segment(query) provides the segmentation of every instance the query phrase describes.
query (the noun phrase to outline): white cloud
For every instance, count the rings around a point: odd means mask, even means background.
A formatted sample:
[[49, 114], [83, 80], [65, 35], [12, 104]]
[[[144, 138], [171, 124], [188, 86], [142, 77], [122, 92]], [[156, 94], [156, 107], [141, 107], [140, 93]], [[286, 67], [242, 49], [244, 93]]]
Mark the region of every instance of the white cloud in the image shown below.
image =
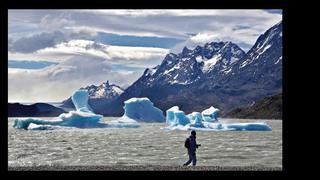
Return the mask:
[[[93, 42], [90, 38], [98, 32], [104, 32], [122, 35], [165, 37], [181, 38], [187, 40], [177, 45], [173, 50], [180, 51], [183, 46], [191, 47], [213, 41], [231, 41], [238, 44], [246, 44], [253, 45], [258, 36], [275, 24], [282, 20], [282, 15], [269, 13], [263, 10], [213, 10], [209, 9], [203, 10], [154, 10], [149, 10], [8, 10], [9, 47], [18, 51], [8, 51], [8, 59], [21, 60], [47, 60], [59, 62], [57, 66], [52, 66], [39, 70], [25, 70], [21, 71], [10, 69], [8, 74], [9, 86], [9, 101], [58, 101], [70, 96], [73, 90], [92, 84], [98, 84], [107, 80], [119, 85], [127, 86], [134, 81], [143, 73], [139, 71], [119, 70], [111, 66], [116, 65], [137, 68], [153, 67], [161, 63], [163, 58], [169, 50], [160, 48], [134, 47], [111, 46]], [[51, 34], [58, 31], [62, 34]], [[189, 38], [189, 34], [196, 34]]]
[[205, 44], [203, 43], [211, 42], [217, 39], [218, 38], [219, 38], [217, 34], [211, 34], [203, 33], [199, 33], [196, 35], [191, 37], [190, 40], [194, 42], [194, 43]]
[[120, 46], [112, 46], [87, 40], [71, 40], [71, 41], [60, 43], [53, 47], [45, 48], [37, 51], [31, 54], [27, 54], [17, 53], [8, 52], [9, 59], [20, 60], [26, 60], [24, 59], [40, 61], [41, 60], [48, 59], [52, 61], [61, 62], [73, 57], [74, 56], [89, 56], [103, 58], [108, 61], [112, 64], [134, 64], [138, 67], [143, 67], [147, 68], [152, 67], [160, 63], [169, 50], [164, 48], [142, 47]]
[[39, 54], [40, 56], [44, 56], [57, 55], [56, 59], [62, 58], [60, 59], [65, 59], [65, 57], [71, 57], [77, 55], [82, 55], [103, 58], [112, 64], [128, 64], [135, 65], [138, 67], [143, 67], [147, 68], [152, 67], [160, 63], [161, 61], [168, 52], [168, 49], [161, 48], [141, 47], [119, 46], [112, 46], [94, 42], [95, 41], [83, 40], [73, 40], [59, 44], [52, 48], [46, 48], [38, 51], [34, 54]]
[[[123, 87], [127, 87], [141, 76], [143, 70], [139, 71], [118, 70], [112, 67], [112, 63], [136, 68], [145, 68], [153, 67], [159, 64], [168, 51], [167, 49], [142, 47], [132, 47], [110, 46], [86, 40], [72, 40], [70, 41], [61, 43], [52, 48], [47, 48], [37, 51], [30, 56], [31, 60], [40, 60], [46, 57], [52, 59], [58, 60], [59, 64], [54, 66], [50, 66], [39, 70], [23, 70], [9, 69], [8, 77], [9, 95], [9, 101], [31, 101], [60, 101], [70, 96], [74, 90], [92, 84], [99, 84], [108, 80], [112, 83], [119, 85]], [[23, 54], [8, 54], [9, 59], [21, 58], [21, 60], [27, 59]]]
[[116, 72], [112, 71], [110, 64], [105, 62], [105, 60], [100, 58], [95, 58], [88, 56], [78, 56], [69, 59], [55, 66], [46, 67], [46, 68], [38, 70], [18, 70], [9, 68], [8, 73], [8, 88], [9, 102], [23, 101], [26, 102], [56, 102], [61, 101], [69, 97], [73, 91], [81, 87], [84, 87], [91, 84], [95, 84], [97, 85], [108, 80], [123, 87], [127, 87], [132, 82], [142, 75], [138, 72]]
[[40, 27], [50, 30], [50, 31], [60, 29], [66, 27], [75, 25], [75, 21], [71, 19], [71, 14], [67, 12], [62, 12], [62, 13], [58, 15], [54, 15], [48, 14], [41, 18], [39, 24]]
[[205, 30], [218, 30], [222, 27], [234, 27], [238, 25], [247, 25], [260, 32], [281, 20], [282, 15], [269, 13], [263, 10], [213, 10], [209, 9], [203, 10], [165, 10], [158, 10], [49, 10], [37, 10], [33, 11], [27, 10], [9, 11], [9, 21], [35, 23], [45, 27], [49, 24], [49, 28], [70, 28], [74, 29], [84, 27], [94, 31], [99, 30], [126, 35], [172, 37], [182, 37], [187, 38], [186, 33], [198, 33]]

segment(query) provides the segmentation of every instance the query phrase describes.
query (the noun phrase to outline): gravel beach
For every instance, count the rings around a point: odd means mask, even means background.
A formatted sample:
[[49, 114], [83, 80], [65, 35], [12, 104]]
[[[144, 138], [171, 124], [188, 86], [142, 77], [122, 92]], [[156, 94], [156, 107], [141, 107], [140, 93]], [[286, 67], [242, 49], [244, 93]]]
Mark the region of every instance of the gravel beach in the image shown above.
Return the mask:
[[8, 167], [9, 172], [10, 171], [282, 171], [282, 167], [273, 167], [249, 166], [245, 167], [235, 166], [198, 166], [194, 167], [190, 166], [186, 167], [180, 166], [161, 166], [149, 165], [147, 166], [39, 166], [17, 167]]

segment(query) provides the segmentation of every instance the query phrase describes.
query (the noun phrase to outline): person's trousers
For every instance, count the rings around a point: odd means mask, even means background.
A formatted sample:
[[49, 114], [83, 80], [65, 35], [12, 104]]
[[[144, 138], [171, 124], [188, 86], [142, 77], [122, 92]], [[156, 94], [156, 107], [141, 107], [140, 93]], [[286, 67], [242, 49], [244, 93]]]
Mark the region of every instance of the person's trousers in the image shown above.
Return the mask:
[[183, 165], [189, 165], [192, 161], [192, 165], [195, 166], [197, 161], [196, 157], [196, 153], [194, 152], [188, 152], [189, 158], [189, 160]]

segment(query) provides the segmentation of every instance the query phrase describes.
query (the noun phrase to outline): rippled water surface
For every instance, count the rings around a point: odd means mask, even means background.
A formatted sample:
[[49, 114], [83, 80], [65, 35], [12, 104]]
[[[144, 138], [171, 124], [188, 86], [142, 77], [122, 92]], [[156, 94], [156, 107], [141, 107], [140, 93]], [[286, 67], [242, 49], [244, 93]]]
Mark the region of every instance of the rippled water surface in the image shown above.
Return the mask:
[[[44, 131], [30, 131], [12, 128], [13, 119], [9, 117], [8, 126], [8, 166], [15, 166], [56, 165], [144, 165], [148, 164], [157, 165], [182, 165], [188, 158], [186, 150], [184, 147], [184, 140], [191, 133], [184, 131], [173, 131], [167, 132], [160, 129], [166, 125], [163, 123], [141, 123], [141, 128], [119, 129], [97, 128], [86, 129], [70, 128], [66, 128]], [[206, 132], [197, 132], [197, 142], [202, 145], [197, 152], [198, 166], [259, 166], [282, 167], [282, 120], [257, 120], [221, 119], [221, 123], [242, 122], [259, 122], [264, 121], [272, 127], [273, 131], [228, 131]], [[110, 117], [105, 117], [102, 121], [107, 122], [115, 118]]]

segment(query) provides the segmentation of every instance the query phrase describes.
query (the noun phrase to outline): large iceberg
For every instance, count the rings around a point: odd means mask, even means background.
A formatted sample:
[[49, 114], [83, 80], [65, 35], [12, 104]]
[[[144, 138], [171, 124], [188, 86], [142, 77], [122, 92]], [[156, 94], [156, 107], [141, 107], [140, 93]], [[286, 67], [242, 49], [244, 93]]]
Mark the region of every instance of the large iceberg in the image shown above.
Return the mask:
[[104, 117], [101, 115], [95, 114], [91, 109], [88, 104], [88, 94], [87, 90], [76, 90], [72, 96], [72, 101], [76, 107], [76, 111], [71, 111], [67, 113], [61, 113], [58, 117], [48, 120], [41, 119], [37, 118], [19, 118], [14, 121], [13, 127], [22, 129], [35, 130], [50, 130], [55, 129], [61, 127], [67, 127], [88, 128], [100, 127], [103, 128], [118, 128], [135, 127], [139, 127], [138, 123], [134, 121], [110, 121], [110, 123], [101, 123], [100, 120]]
[[122, 121], [125, 120], [127, 121], [131, 119], [131, 120], [147, 122], [163, 122], [165, 118], [162, 111], [156, 107], [155, 108], [153, 104], [148, 98], [144, 97], [142, 98], [132, 98], [128, 100], [125, 101], [124, 109], [125, 111], [123, 116], [118, 120]]
[[174, 106], [166, 111], [166, 121], [167, 127], [161, 129], [166, 130], [188, 130], [211, 131], [244, 131], [242, 130], [251, 131], [264, 131], [271, 130], [270, 126], [263, 122], [249, 123], [220, 123], [218, 119], [218, 114], [216, 114], [220, 110], [212, 106], [201, 113], [197, 112], [193, 112], [187, 115], [184, 115], [184, 112], [180, 110], [178, 106]]

